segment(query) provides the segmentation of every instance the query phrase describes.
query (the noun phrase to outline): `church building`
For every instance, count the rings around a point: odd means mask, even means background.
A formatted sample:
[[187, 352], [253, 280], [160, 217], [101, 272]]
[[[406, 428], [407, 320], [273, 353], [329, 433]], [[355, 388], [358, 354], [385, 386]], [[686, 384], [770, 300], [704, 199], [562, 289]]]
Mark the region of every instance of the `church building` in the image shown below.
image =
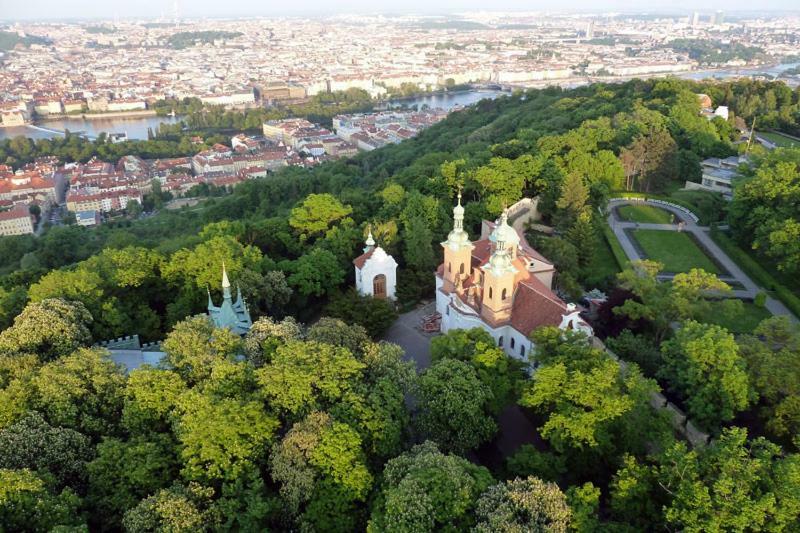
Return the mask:
[[459, 193], [457, 205], [454, 209], [454, 225], [445, 242], [441, 243], [444, 250], [444, 260], [436, 272], [436, 308], [441, 317], [441, 330], [481, 328], [490, 333], [497, 343], [508, 355], [524, 360], [533, 348], [529, 334], [540, 326], [557, 326], [563, 329], [576, 329], [591, 335], [593, 330], [580, 316], [575, 306], [562, 301], [552, 290], [554, 266], [528, 244], [523, 234], [510, 226], [505, 211], [497, 222], [483, 221], [481, 239], [472, 242], [463, 227], [464, 211]]
[[359, 294], [379, 298], [387, 298], [395, 301], [397, 263], [392, 256], [387, 254], [381, 247], [377, 246], [370, 230], [365, 244], [364, 253], [354, 260], [356, 288]]
[[241, 335], [245, 335], [250, 329], [252, 325], [252, 321], [246, 303], [241, 294], [241, 289], [237, 286], [237, 299], [233, 301], [231, 293], [231, 287], [224, 264], [223, 265], [222, 278], [223, 300], [222, 304], [218, 307], [214, 305], [211, 296], [210, 291], [208, 291], [208, 314], [216, 328], [226, 328], [235, 333]]

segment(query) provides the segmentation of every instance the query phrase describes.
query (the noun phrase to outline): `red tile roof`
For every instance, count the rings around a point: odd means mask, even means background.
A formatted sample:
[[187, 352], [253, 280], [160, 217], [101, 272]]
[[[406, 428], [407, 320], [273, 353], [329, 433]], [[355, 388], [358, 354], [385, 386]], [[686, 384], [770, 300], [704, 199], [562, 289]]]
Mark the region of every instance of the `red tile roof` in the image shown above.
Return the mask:
[[371, 257], [375, 250], [373, 247], [372, 249], [353, 260], [353, 264], [359, 269], [363, 268], [363, 267], [367, 260]]

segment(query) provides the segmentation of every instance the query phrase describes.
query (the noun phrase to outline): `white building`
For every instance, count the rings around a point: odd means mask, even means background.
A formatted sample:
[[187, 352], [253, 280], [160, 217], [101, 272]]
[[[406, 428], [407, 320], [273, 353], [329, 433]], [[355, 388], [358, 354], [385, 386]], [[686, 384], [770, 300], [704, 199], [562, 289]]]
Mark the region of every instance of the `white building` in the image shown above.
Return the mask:
[[460, 205], [460, 194], [458, 204], [454, 209], [454, 226], [446, 241], [441, 243], [444, 250], [444, 261], [436, 271], [436, 308], [441, 317], [441, 330], [480, 328], [486, 330], [509, 356], [525, 360], [533, 347], [529, 335], [540, 326], [551, 326], [582, 331], [592, 336], [592, 329], [580, 316], [577, 308], [562, 301], [551, 289], [555, 266], [528, 245], [523, 235], [508, 224], [506, 213], [495, 223], [484, 221], [481, 239], [472, 242], [463, 227], [464, 208]]
[[356, 288], [360, 295], [396, 300], [396, 274], [397, 264], [393, 257], [389, 255], [379, 246], [375, 247], [375, 242], [370, 231], [365, 244], [364, 253], [353, 261], [355, 268]]

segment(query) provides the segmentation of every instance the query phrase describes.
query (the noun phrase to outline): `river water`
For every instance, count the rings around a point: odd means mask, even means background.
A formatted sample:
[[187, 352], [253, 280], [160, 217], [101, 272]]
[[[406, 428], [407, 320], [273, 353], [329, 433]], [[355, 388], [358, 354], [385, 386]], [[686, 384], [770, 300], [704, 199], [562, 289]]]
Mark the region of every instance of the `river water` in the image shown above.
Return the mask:
[[[113, 118], [86, 120], [82, 118], [72, 118], [44, 121], [38, 124], [42, 127], [61, 131], [68, 129], [72, 132], [81, 132], [94, 138], [102, 132], [111, 133], [126, 133], [130, 139], [146, 139], [148, 128], [152, 128], [155, 132], [161, 122], [175, 123], [181, 118], [150, 116], [147, 117]], [[418, 109], [424, 106], [449, 110], [457, 106], [461, 107], [471, 105], [485, 98], [496, 98], [504, 92], [482, 89], [448, 93], [439, 93], [389, 102], [388, 107], [404, 106]], [[743, 76], [748, 76], [765, 73], [775, 76], [787, 69], [800, 65], [800, 62], [767, 67], [700, 71], [678, 74], [682, 78], [698, 80], [708, 78], [722, 79]], [[61, 134], [26, 126], [7, 128], [0, 128], [0, 140], [22, 135], [37, 139], [57, 137]]]

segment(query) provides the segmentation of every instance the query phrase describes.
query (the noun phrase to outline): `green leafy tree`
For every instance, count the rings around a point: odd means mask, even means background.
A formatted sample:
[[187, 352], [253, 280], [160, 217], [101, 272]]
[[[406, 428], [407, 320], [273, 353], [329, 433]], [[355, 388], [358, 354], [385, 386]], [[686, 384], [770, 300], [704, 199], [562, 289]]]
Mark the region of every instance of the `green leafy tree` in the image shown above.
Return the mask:
[[534, 476], [523, 479], [519, 478], [492, 486], [478, 500], [475, 512], [478, 522], [474, 530], [479, 533], [522, 531], [537, 531], [557, 533], [565, 533], [569, 530], [571, 513], [564, 495], [556, 484], [544, 482]]
[[290, 341], [276, 349], [271, 362], [256, 371], [257, 376], [262, 392], [271, 406], [284, 416], [295, 419], [301, 418], [312, 411], [325, 409], [328, 405], [341, 399], [361, 376], [365, 365], [357, 360], [348, 349], [312, 341], [306, 342]]
[[474, 449], [490, 439], [498, 429], [491, 415], [491, 405], [494, 398], [491, 389], [479, 380], [475, 371], [469, 364], [453, 359], [443, 359], [430, 367], [420, 377], [418, 383], [418, 412], [416, 423], [421, 433], [445, 448], [459, 453]]
[[762, 438], [748, 442], [746, 430], [738, 427], [723, 430], [723, 434], [704, 451], [687, 451], [685, 443], [678, 443], [668, 450], [658, 466], [657, 477], [660, 488], [668, 494], [669, 502], [663, 511], [667, 526], [690, 532], [713, 531], [786, 531], [795, 526], [800, 515], [800, 492], [798, 486], [800, 471], [800, 457], [793, 455], [782, 457], [779, 447]]
[[204, 316], [199, 316], [185, 320], [177, 325], [161, 345], [166, 354], [165, 361], [172, 368], [190, 385], [200, 382], [209, 376], [214, 362], [232, 358], [236, 355], [241, 343], [238, 336], [226, 329], [216, 329], [210, 319]]
[[174, 444], [171, 438], [165, 435], [137, 437], [129, 441], [123, 441], [113, 438], [106, 438], [96, 446], [97, 457], [88, 464], [89, 484], [87, 503], [93, 510], [91, 521], [98, 525], [120, 527], [124, 512], [136, 506], [141, 499], [162, 489], [168, 487], [177, 474], [177, 461], [173, 450]]
[[175, 533], [187, 533], [213, 530], [215, 519], [208, 509], [213, 492], [212, 488], [205, 488], [195, 483], [189, 483], [188, 487], [178, 484], [167, 489], [163, 489], [144, 499], [131, 509], [126, 512], [123, 519], [123, 526], [126, 531], [132, 533], [142, 533], [154, 531], [169, 531]]
[[179, 401], [180, 416], [175, 425], [175, 434], [181, 445], [180, 455], [184, 465], [182, 473], [186, 479], [204, 481], [234, 479], [265, 460], [266, 450], [279, 426], [278, 420], [266, 410], [260, 401], [235, 398], [214, 398], [194, 390], [184, 394]]
[[555, 206], [560, 210], [556, 214], [556, 220], [559, 226], [564, 228], [568, 228], [573, 225], [581, 213], [585, 211], [589, 197], [589, 192], [582, 177], [578, 174], [568, 174], [565, 178], [562, 187], [561, 194]]
[[333, 317], [339, 318], [351, 324], [359, 324], [363, 326], [372, 338], [380, 338], [389, 328], [397, 318], [397, 313], [392, 305], [388, 300], [361, 295], [351, 288], [343, 294], [338, 294], [333, 297], [326, 308], [326, 313]]
[[330, 194], [310, 194], [300, 205], [292, 209], [289, 219], [290, 226], [307, 238], [313, 236], [323, 234], [335, 223], [340, 221], [352, 213], [352, 208], [343, 204], [334, 196]]
[[760, 413], [769, 431], [776, 436], [785, 440], [800, 434], [800, 330], [786, 317], [772, 317], [762, 322], [754, 331], [753, 334], [737, 339], [740, 353], [746, 362], [749, 379], [760, 399], [762, 406]]
[[172, 416], [180, 396], [186, 389], [186, 384], [178, 373], [170, 370], [152, 368], [148, 366], [143, 366], [132, 371], [129, 375], [126, 383], [124, 404], [122, 414], [122, 424], [129, 433], [133, 434], [146, 435], [150, 433], [165, 433], [169, 431], [172, 420]]
[[363, 501], [372, 485], [372, 476], [367, 468], [359, 434], [346, 424], [334, 421], [327, 413], [313, 412], [296, 424], [274, 448], [270, 462], [272, 478], [281, 485], [280, 494], [294, 513], [300, 513], [304, 504], [312, 505], [314, 498], [335, 496], [345, 501]]
[[345, 348], [353, 354], [357, 356], [361, 354], [367, 345], [371, 342], [368, 334], [365, 328], [358, 324], [351, 325], [340, 319], [331, 317], [322, 317], [308, 328], [306, 335], [307, 340]]
[[86, 465], [93, 455], [89, 439], [77, 431], [60, 427], [54, 427], [47, 423], [38, 412], [31, 411], [23, 419], [0, 430], [0, 468], [16, 470], [29, 469], [54, 476], [59, 488], [70, 486], [77, 489], [82, 489], [86, 481]]
[[434, 443], [428, 441], [387, 462], [383, 475], [380, 492], [375, 504], [367, 531], [371, 533], [383, 532], [392, 533], [418, 533], [448, 530], [463, 530], [470, 526], [472, 521], [471, 513], [478, 498], [494, 481], [488, 470], [455, 455], [446, 455], [440, 452]]
[[335, 255], [326, 249], [316, 248], [296, 260], [285, 265], [290, 274], [286, 281], [301, 295], [307, 297], [320, 297], [333, 292], [344, 280], [345, 275]]
[[256, 367], [260, 367], [269, 362], [278, 346], [282, 345], [289, 341], [302, 339], [303, 333], [302, 328], [293, 317], [287, 317], [278, 323], [269, 317], [260, 317], [252, 326], [245, 337], [243, 345], [248, 361]]
[[118, 432], [124, 395], [125, 377], [122, 369], [111, 360], [107, 351], [96, 349], [80, 349], [74, 353], [44, 365], [33, 379], [35, 390], [34, 406], [44, 414], [49, 423], [73, 429], [93, 438], [97, 438], [101, 435], [112, 435]]
[[659, 374], [670, 383], [670, 387], [683, 397], [690, 417], [706, 427], [714, 428], [723, 422], [731, 420], [737, 412], [743, 410], [750, 404], [750, 386], [744, 362], [733, 335], [719, 326], [688, 321], [676, 332], [675, 337], [661, 345], [664, 364]]
[[4, 530], [44, 532], [51, 531], [60, 526], [65, 527], [82, 525], [76, 512], [81, 499], [67, 487], [60, 494], [54, 493], [43, 479], [30, 470], [0, 469], [0, 522]]
[[93, 318], [82, 304], [58, 299], [50, 299], [29, 304], [14, 321], [14, 325], [0, 334], [0, 353], [24, 353], [35, 354], [43, 361], [48, 361], [70, 353], [79, 347], [88, 345], [91, 341], [91, 335], [88, 328]]

